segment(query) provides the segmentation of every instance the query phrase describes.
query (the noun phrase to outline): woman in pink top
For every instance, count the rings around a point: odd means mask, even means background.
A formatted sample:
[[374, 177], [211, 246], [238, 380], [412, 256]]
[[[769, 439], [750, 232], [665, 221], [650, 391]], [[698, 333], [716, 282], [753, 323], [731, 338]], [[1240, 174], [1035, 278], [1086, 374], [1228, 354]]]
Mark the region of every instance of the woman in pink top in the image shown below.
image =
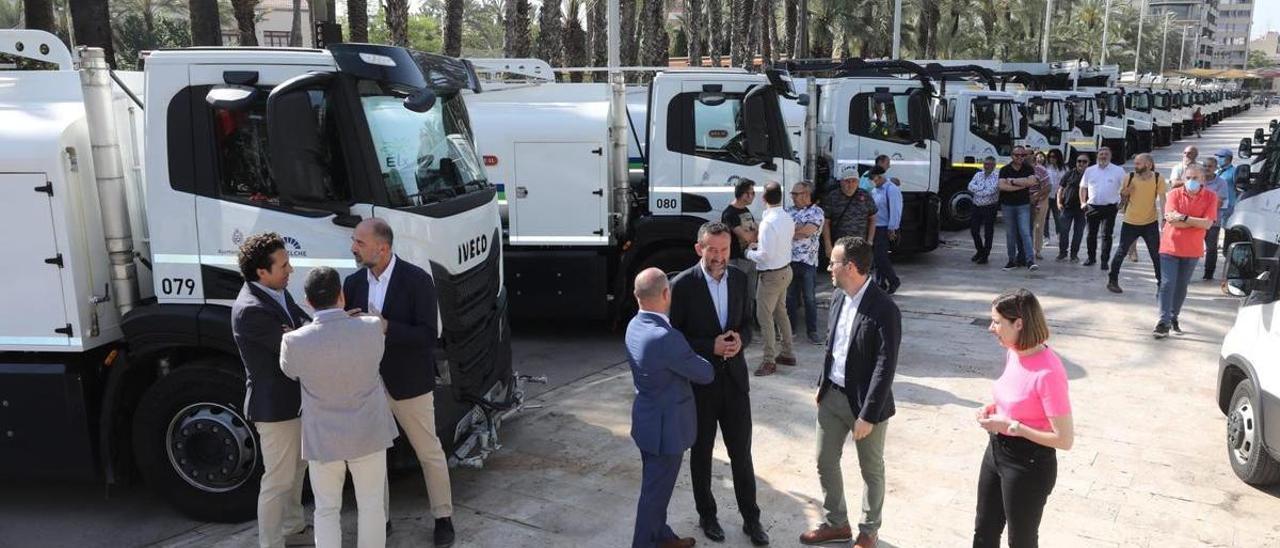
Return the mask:
[[1038, 544], [1038, 530], [1046, 501], [1056, 482], [1057, 470], [1056, 449], [1069, 450], [1073, 443], [1073, 430], [1066, 374], [1060, 359], [1044, 342], [1050, 337], [1046, 321], [1037, 298], [1025, 288], [1004, 292], [992, 302], [990, 330], [1007, 350], [1004, 370], [993, 389], [994, 401], [978, 412], [977, 423], [991, 435], [982, 463], [978, 487], [977, 511], [973, 548], [999, 548], [1002, 529], [1008, 524], [1010, 548], [1035, 548]]

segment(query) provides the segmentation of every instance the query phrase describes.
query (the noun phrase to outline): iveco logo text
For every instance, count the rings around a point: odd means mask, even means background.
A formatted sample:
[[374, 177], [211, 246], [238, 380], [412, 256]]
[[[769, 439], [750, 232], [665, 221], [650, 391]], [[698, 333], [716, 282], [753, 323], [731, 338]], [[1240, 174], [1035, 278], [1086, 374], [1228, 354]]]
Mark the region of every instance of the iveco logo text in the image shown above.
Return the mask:
[[488, 243], [487, 236], [482, 235], [463, 243], [458, 246], [458, 259], [460, 265], [472, 259], [485, 253]]

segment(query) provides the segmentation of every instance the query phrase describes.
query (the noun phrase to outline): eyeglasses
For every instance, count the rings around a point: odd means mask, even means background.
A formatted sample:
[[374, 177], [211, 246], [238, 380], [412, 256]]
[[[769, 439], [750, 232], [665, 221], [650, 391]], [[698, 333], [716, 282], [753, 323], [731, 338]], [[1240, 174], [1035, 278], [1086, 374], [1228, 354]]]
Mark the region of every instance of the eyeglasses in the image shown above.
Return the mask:
[[803, 195], [807, 195], [808, 193], [804, 191], [794, 191], [790, 192], [790, 195], [795, 196]]
[[1025, 157], [1029, 155], [1027, 153], [1023, 153], [1019, 154], [1016, 153], [1012, 155], [1015, 157]]
[[1088, 160], [1084, 159], [1080, 159], [1075, 162], [1078, 164], [1088, 164], [1089, 162]]

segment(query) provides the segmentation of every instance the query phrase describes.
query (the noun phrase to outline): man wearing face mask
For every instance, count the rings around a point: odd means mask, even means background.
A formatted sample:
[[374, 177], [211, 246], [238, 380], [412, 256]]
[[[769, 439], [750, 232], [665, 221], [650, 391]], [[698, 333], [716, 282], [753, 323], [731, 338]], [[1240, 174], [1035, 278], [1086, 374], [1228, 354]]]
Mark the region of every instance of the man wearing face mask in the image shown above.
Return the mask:
[[1213, 224], [1206, 232], [1205, 239], [1205, 262], [1203, 270], [1203, 281], [1214, 280], [1217, 261], [1218, 245], [1221, 228], [1221, 221], [1225, 218], [1222, 211], [1227, 207], [1226, 200], [1230, 184], [1218, 175], [1218, 161], [1216, 157], [1210, 156], [1204, 161], [1204, 170], [1210, 177], [1204, 188], [1213, 192], [1218, 196], [1218, 215]]
[[1160, 318], [1153, 332], [1154, 338], [1161, 339], [1167, 337], [1170, 331], [1181, 334], [1178, 316], [1186, 296], [1187, 288], [1200, 256], [1204, 253], [1204, 235], [1217, 217], [1218, 197], [1214, 192], [1202, 187], [1215, 176], [1197, 164], [1185, 168], [1186, 184], [1168, 192], [1164, 216], [1165, 224], [1161, 237], [1160, 251], [1161, 277], [1159, 287]]
[[1142, 153], [1135, 157], [1135, 171], [1129, 174], [1121, 189], [1121, 196], [1128, 199], [1120, 234], [1120, 243], [1111, 261], [1107, 289], [1114, 293], [1122, 293], [1119, 283], [1119, 274], [1126, 252], [1140, 237], [1146, 245], [1155, 269], [1156, 279], [1159, 280], [1161, 272], [1158, 254], [1159, 248], [1159, 213], [1162, 209], [1166, 191], [1165, 182], [1156, 170], [1151, 154]]

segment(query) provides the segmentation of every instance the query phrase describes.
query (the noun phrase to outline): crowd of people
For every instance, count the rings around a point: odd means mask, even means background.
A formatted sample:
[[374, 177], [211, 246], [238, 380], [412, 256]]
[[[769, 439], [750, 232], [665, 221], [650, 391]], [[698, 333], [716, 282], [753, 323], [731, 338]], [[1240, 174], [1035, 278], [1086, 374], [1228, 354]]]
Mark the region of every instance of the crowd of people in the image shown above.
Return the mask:
[[[1159, 172], [1151, 154], [1137, 154], [1132, 172], [1112, 162], [1110, 149], [1102, 146], [1094, 160], [1081, 153], [1068, 168], [1057, 149], [1028, 160], [1029, 150], [1015, 146], [1010, 163], [996, 170], [995, 158], [988, 156], [967, 185], [975, 204], [970, 229], [975, 251], [970, 261], [985, 265], [990, 255], [997, 212], [1002, 216], [1006, 227], [1007, 262], [1002, 270], [1038, 269], [1044, 240], [1049, 238], [1051, 225], [1057, 232], [1057, 261], [1079, 262], [1082, 241], [1087, 254], [1082, 266], [1098, 266], [1107, 273], [1106, 290], [1121, 294], [1120, 271], [1127, 257], [1135, 262], [1137, 240], [1144, 242], [1154, 269], [1159, 299], [1159, 319], [1152, 333], [1162, 339], [1170, 333], [1183, 333], [1177, 318], [1196, 267], [1203, 257], [1203, 280], [1215, 281], [1221, 220], [1230, 216], [1236, 199], [1232, 150], [1224, 149], [1201, 161], [1196, 146], [1187, 146], [1181, 161], [1172, 167], [1167, 178]], [[1121, 219], [1118, 244], [1113, 251], [1116, 222]]]

